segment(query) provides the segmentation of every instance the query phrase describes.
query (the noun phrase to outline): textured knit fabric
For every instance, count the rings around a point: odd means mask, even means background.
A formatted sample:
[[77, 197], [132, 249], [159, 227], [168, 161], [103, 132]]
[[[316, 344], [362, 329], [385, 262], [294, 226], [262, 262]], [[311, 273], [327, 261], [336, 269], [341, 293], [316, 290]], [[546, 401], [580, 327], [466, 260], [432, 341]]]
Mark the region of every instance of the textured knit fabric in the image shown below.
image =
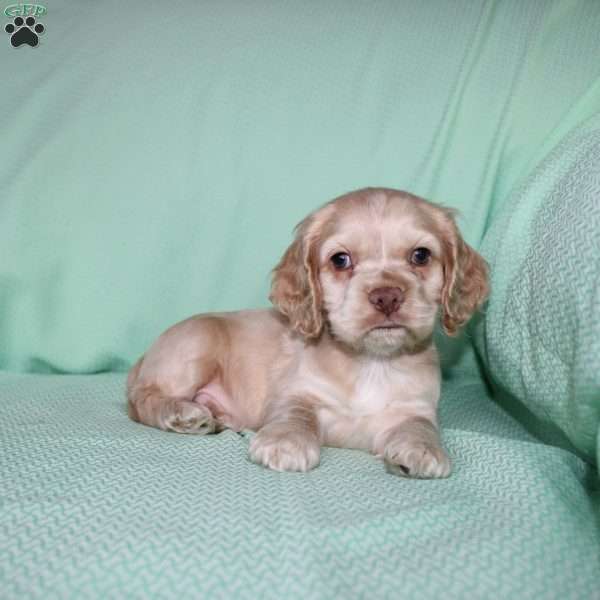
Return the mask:
[[540, 422], [556, 424], [575, 447], [590, 460], [595, 460], [600, 429], [600, 117], [574, 132], [539, 165], [498, 215], [485, 238], [482, 250], [490, 260], [493, 292], [477, 337], [490, 377], [497, 383], [500, 392], [508, 392], [526, 406]]
[[353, 598], [480, 599], [498, 598], [597, 599], [600, 561], [595, 497], [589, 488], [594, 470], [566, 450], [540, 444], [490, 401], [478, 381], [446, 385], [441, 411], [446, 444], [454, 463], [454, 474], [448, 480], [428, 481], [408, 480], [386, 473], [382, 463], [366, 452], [325, 448], [320, 466], [308, 474], [275, 473], [247, 460], [248, 437], [229, 432], [205, 437], [170, 434], [134, 423], [126, 419], [122, 375], [82, 376], [30, 376], [0, 375], [0, 502], [0, 577], [3, 600], [70, 598], [266, 598], [314, 599]]

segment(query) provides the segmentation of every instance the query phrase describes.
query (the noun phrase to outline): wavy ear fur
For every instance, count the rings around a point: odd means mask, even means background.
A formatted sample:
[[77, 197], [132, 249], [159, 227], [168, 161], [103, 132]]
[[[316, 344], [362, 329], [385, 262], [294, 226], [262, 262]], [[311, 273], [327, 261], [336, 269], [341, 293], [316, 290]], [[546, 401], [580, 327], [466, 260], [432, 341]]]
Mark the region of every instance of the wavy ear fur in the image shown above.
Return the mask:
[[316, 242], [318, 238], [315, 222], [312, 215], [300, 223], [296, 228], [295, 240], [288, 248], [280, 261], [273, 271], [271, 290], [269, 298], [276, 308], [288, 318], [293, 329], [307, 338], [317, 338], [321, 333], [323, 326], [322, 303], [322, 297], [318, 274], [318, 260], [316, 254]]
[[446, 333], [451, 336], [456, 334], [461, 326], [465, 324], [486, 299], [489, 292], [487, 264], [481, 256], [463, 240], [454, 221], [452, 213], [448, 210], [447, 215], [449, 221], [445, 242], [446, 249], [444, 263], [444, 283], [441, 296], [442, 310], [442, 326]]

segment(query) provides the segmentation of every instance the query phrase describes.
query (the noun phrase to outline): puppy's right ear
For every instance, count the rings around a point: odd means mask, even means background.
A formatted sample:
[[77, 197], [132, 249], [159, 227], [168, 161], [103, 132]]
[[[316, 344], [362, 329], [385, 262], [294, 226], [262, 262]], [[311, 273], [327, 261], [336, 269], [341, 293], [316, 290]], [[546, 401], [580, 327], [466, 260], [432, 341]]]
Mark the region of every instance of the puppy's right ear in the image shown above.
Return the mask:
[[316, 253], [317, 234], [314, 230], [314, 221], [312, 215], [300, 223], [296, 228], [294, 241], [288, 248], [280, 261], [273, 271], [271, 291], [269, 298], [275, 307], [289, 319], [292, 328], [306, 338], [317, 338], [323, 329], [322, 298], [321, 289], [318, 276], [318, 260]]

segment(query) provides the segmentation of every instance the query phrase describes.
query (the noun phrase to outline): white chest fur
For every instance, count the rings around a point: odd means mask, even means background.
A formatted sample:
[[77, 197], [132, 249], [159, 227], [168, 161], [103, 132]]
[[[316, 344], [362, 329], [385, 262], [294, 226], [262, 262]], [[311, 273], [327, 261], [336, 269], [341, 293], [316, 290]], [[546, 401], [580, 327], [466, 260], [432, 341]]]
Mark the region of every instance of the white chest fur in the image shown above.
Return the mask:
[[379, 360], [370, 360], [361, 365], [354, 386], [353, 392], [347, 404], [347, 410], [355, 416], [364, 416], [381, 411], [400, 398], [403, 389], [409, 388], [410, 380], [402, 371], [393, 368], [389, 361]]
[[429, 369], [416, 369], [414, 364], [403, 365], [389, 361], [372, 359], [362, 361], [357, 365], [354, 379], [351, 386], [338, 387], [321, 379], [319, 387], [320, 408], [318, 415], [324, 445], [373, 449], [373, 444], [377, 433], [384, 430], [396, 421], [419, 416], [434, 420], [439, 390], [439, 379], [433, 366]]
[[312, 398], [322, 415], [327, 415], [327, 420], [339, 418], [346, 419], [358, 419], [385, 413], [389, 408], [395, 412], [434, 417], [438, 401], [440, 378], [435, 349], [432, 347], [420, 355], [405, 355], [391, 359], [373, 357], [321, 356], [316, 352], [303, 352], [299, 362], [290, 361], [292, 367], [282, 379], [281, 390], [285, 395]]

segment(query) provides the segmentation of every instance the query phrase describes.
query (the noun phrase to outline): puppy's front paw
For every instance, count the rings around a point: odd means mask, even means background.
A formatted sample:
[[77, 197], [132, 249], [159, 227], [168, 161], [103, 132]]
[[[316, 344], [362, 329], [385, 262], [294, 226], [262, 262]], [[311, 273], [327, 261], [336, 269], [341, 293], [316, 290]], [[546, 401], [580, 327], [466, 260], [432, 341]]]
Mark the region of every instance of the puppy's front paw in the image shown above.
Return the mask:
[[438, 445], [410, 440], [397, 439], [389, 443], [384, 450], [384, 459], [389, 472], [405, 477], [426, 478], [444, 478], [449, 476], [451, 472], [451, 462], [443, 448]]
[[249, 451], [251, 461], [277, 471], [293, 471], [306, 472], [318, 465], [320, 457], [320, 448], [317, 438], [313, 434], [293, 431], [280, 426], [271, 426], [267, 425], [257, 433], [250, 444]]

